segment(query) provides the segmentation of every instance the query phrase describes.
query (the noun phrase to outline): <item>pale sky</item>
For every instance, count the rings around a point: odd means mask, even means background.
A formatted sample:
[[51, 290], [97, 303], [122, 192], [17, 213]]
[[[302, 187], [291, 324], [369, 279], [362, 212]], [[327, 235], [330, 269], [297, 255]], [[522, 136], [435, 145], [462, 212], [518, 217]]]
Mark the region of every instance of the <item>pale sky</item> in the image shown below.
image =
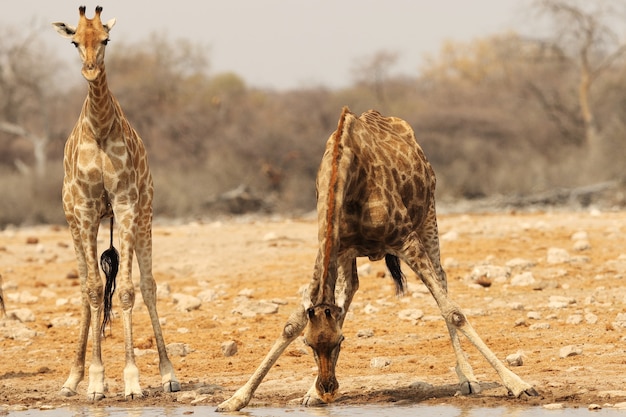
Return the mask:
[[332, 88], [349, 86], [353, 80], [352, 70], [357, 62], [384, 50], [398, 54], [394, 72], [416, 76], [426, 54], [436, 54], [445, 40], [466, 42], [479, 37], [513, 30], [524, 32], [532, 28], [527, 12], [532, 0], [224, 0], [185, 0], [169, 1], [147, 0], [52, 1], [46, 0], [21, 0], [3, 3], [0, 15], [0, 25], [41, 29], [45, 45], [50, 48], [70, 67], [78, 64], [78, 55], [67, 39], [60, 38], [48, 23], [58, 20], [75, 26], [78, 21], [78, 5], [87, 5], [87, 16], [91, 18], [98, 3], [103, 7], [102, 17], [105, 22], [115, 16], [117, 22], [111, 33], [109, 48], [114, 48], [116, 39], [134, 41], [147, 39], [150, 34], [160, 31], [173, 39], [188, 39], [207, 47], [211, 74], [232, 71], [242, 77], [248, 85], [264, 88], [284, 89], [322, 85]]

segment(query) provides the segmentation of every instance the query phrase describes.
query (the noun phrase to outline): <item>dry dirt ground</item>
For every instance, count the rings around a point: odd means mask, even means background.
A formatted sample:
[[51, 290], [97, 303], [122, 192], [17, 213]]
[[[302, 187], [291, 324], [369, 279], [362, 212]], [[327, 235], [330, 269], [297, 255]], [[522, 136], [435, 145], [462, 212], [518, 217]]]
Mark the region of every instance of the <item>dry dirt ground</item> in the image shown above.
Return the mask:
[[[585, 407], [594, 403], [606, 406], [626, 401], [626, 318], [626, 212], [544, 212], [439, 216], [443, 263], [447, 271], [451, 296], [464, 309], [474, 327], [502, 362], [509, 354], [522, 353], [523, 365], [510, 368], [539, 391], [539, 397], [520, 399], [509, 397], [492, 368], [466, 340], [462, 340], [484, 392], [468, 397], [456, 395], [455, 360], [446, 329], [434, 301], [405, 265], [410, 292], [399, 299], [383, 263], [359, 259], [361, 284], [344, 327], [345, 339], [337, 370], [340, 386], [338, 404], [424, 403], [472, 406], [527, 406], [560, 403], [567, 407]], [[162, 394], [147, 312], [138, 294], [134, 316], [136, 352], [144, 398], [132, 400], [139, 404], [163, 406], [186, 404], [218, 405], [247, 380], [280, 332], [289, 314], [300, 302], [299, 290], [309, 282], [316, 253], [316, 225], [314, 219], [239, 219], [181, 224], [156, 223], [154, 230], [154, 270], [159, 289], [158, 307], [167, 344], [174, 344], [171, 357], [183, 388], [180, 393]], [[64, 398], [57, 395], [68, 373], [77, 335], [79, 289], [71, 240], [66, 227], [46, 226], [0, 231], [0, 266], [8, 313], [0, 322], [0, 405], [22, 408], [90, 404], [84, 397], [87, 381], [82, 381], [77, 397]], [[312, 355], [298, 339], [284, 353], [259, 388], [250, 405], [295, 405], [311, 385], [317, 373]], [[108, 392], [101, 405], [123, 405], [123, 327], [118, 315], [103, 346]], [[223, 354], [221, 344], [235, 341], [239, 351], [229, 358]], [[202, 302], [185, 311], [181, 294], [199, 298]], [[105, 226], [100, 233], [100, 252], [107, 246], [108, 238]], [[422, 309], [423, 317], [413, 310], [413, 319], [402, 319], [408, 309]], [[278, 311], [255, 313], [246, 308], [256, 306]], [[571, 346], [576, 355], [561, 357], [565, 346]], [[373, 361], [388, 365], [373, 368]]]

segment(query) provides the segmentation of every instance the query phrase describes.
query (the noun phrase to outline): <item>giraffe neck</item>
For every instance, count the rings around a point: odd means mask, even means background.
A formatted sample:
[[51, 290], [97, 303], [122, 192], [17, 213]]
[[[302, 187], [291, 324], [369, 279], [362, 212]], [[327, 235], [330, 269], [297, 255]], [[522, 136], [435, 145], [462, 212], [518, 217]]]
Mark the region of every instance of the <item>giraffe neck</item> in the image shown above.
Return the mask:
[[92, 81], [88, 81], [88, 92], [84, 108], [84, 119], [92, 132], [95, 139], [99, 140], [107, 138], [110, 131], [116, 118], [116, 109], [115, 100], [109, 90], [104, 65], [102, 65], [99, 75]]

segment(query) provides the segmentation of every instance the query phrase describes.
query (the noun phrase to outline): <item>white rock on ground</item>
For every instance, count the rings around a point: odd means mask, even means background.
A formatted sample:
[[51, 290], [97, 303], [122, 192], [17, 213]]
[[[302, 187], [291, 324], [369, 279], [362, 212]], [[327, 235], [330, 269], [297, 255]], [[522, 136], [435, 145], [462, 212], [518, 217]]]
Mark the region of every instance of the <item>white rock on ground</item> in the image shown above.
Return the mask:
[[559, 350], [559, 356], [560, 358], [564, 358], [572, 356], [581, 355], [583, 351], [582, 352], [582, 348], [571, 345], [567, 345], [569, 346], [565, 346]]
[[277, 313], [279, 308], [277, 304], [265, 301], [242, 301], [238, 302], [233, 310], [233, 313], [240, 314], [244, 317], [250, 318], [254, 317], [259, 314], [273, 314]]
[[528, 286], [533, 284], [536, 282], [533, 275], [531, 271], [527, 271], [520, 274], [516, 275], [511, 279], [510, 284], [514, 286]]
[[521, 352], [517, 352], [509, 355], [506, 358], [506, 362], [511, 366], [522, 366], [523, 364], [523, 355]]
[[202, 302], [200, 298], [185, 294], [180, 293], [176, 293], [172, 295], [173, 301], [177, 304], [176, 308], [178, 311], [187, 312], [198, 309], [201, 306]]
[[223, 354], [225, 357], [229, 357], [234, 356], [237, 352], [238, 351], [236, 342], [234, 341], [226, 341], [228, 342], [223, 342], [221, 345], [221, 350]]
[[381, 369], [391, 365], [392, 362], [390, 358], [382, 357], [376, 357], [371, 359], [370, 363], [370, 367], [372, 368]]
[[548, 248], [547, 259], [548, 264], [556, 264], [570, 262], [571, 258], [567, 250], [560, 248]]
[[179, 356], [183, 357], [187, 355], [192, 352], [192, 350], [189, 346], [188, 344], [180, 343], [171, 343], [167, 345], [166, 344], [166, 349], [169, 356]]

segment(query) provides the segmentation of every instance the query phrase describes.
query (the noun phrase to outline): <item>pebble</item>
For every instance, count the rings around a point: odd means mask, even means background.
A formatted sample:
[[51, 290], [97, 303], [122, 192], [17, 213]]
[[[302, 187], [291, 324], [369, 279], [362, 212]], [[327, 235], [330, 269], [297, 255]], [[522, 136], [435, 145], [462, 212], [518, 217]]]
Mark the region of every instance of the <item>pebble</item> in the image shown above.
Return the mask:
[[180, 293], [176, 293], [172, 295], [173, 301], [177, 304], [176, 309], [182, 312], [187, 312], [198, 309], [201, 306], [202, 302], [200, 298], [185, 294]]
[[543, 405], [543, 406], [544, 409], [553, 410], [563, 409], [564, 407], [565, 406], [561, 403], [552, 403]]
[[510, 284], [514, 286], [528, 286], [533, 284], [536, 282], [532, 273], [532, 272], [528, 271], [523, 273], [516, 275], [511, 279]]
[[31, 309], [26, 308], [22, 308], [20, 309], [11, 310], [11, 311], [7, 313], [8, 317], [18, 320], [23, 323], [24, 322], [34, 322], [35, 320], [35, 316]]
[[481, 265], [474, 267], [470, 275], [470, 279], [473, 281], [478, 281], [483, 279], [487, 279], [493, 282], [505, 282], [509, 277], [511, 272], [509, 267], [505, 267], [492, 265]]
[[255, 317], [260, 314], [273, 314], [277, 313], [279, 308], [277, 304], [265, 301], [241, 301], [237, 303], [233, 311], [233, 313], [241, 314], [244, 317], [250, 318]]
[[373, 314], [378, 312], [380, 310], [369, 303], [364, 307], [363, 311], [367, 314]]
[[572, 304], [575, 304], [576, 302], [575, 298], [570, 297], [560, 296], [554, 295], [549, 297], [549, 301], [548, 306], [550, 308], [557, 309], [564, 308]]
[[384, 357], [376, 357], [371, 359], [370, 363], [370, 367], [372, 368], [381, 369], [390, 366], [392, 362], [391, 359]]
[[235, 341], [226, 341], [228, 342], [223, 342], [221, 345], [221, 350], [224, 356], [227, 357], [234, 356], [237, 352], [237, 345]]
[[192, 351], [189, 346], [189, 345], [182, 343], [171, 343], [167, 345], [166, 344], [166, 348], [168, 355], [173, 356], [179, 356], [183, 357], [187, 355], [192, 352]]
[[550, 324], [548, 323], [537, 323], [530, 326], [529, 327], [530, 330], [545, 330], [550, 329]]
[[370, 338], [374, 336], [374, 333], [372, 329], [362, 329], [358, 331], [357, 332], [356, 337], [359, 338]]
[[569, 324], [578, 324], [582, 323], [583, 320], [583, 316], [579, 314], [573, 314], [575, 315], [571, 315], [566, 319], [566, 323]]
[[572, 345], [569, 345], [564, 347], [559, 350], [559, 357], [562, 358], [573, 356], [581, 355], [583, 351], [581, 350], [583, 349]]
[[521, 352], [516, 352], [518, 353], [511, 354], [506, 357], [506, 359], [507, 363], [511, 366], [522, 366], [523, 364], [523, 356]]
[[372, 267], [370, 263], [365, 263], [357, 268], [357, 272], [359, 276], [367, 276], [371, 274], [372, 272]]
[[560, 248], [548, 248], [547, 259], [548, 264], [556, 264], [570, 262], [571, 258], [567, 250]]
[[398, 314], [399, 319], [404, 320], [406, 320], [416, 322], [424, 316], [424, 312], [422, 310], [418, 309], [403, 309], [405, 310], [401, 310]]

